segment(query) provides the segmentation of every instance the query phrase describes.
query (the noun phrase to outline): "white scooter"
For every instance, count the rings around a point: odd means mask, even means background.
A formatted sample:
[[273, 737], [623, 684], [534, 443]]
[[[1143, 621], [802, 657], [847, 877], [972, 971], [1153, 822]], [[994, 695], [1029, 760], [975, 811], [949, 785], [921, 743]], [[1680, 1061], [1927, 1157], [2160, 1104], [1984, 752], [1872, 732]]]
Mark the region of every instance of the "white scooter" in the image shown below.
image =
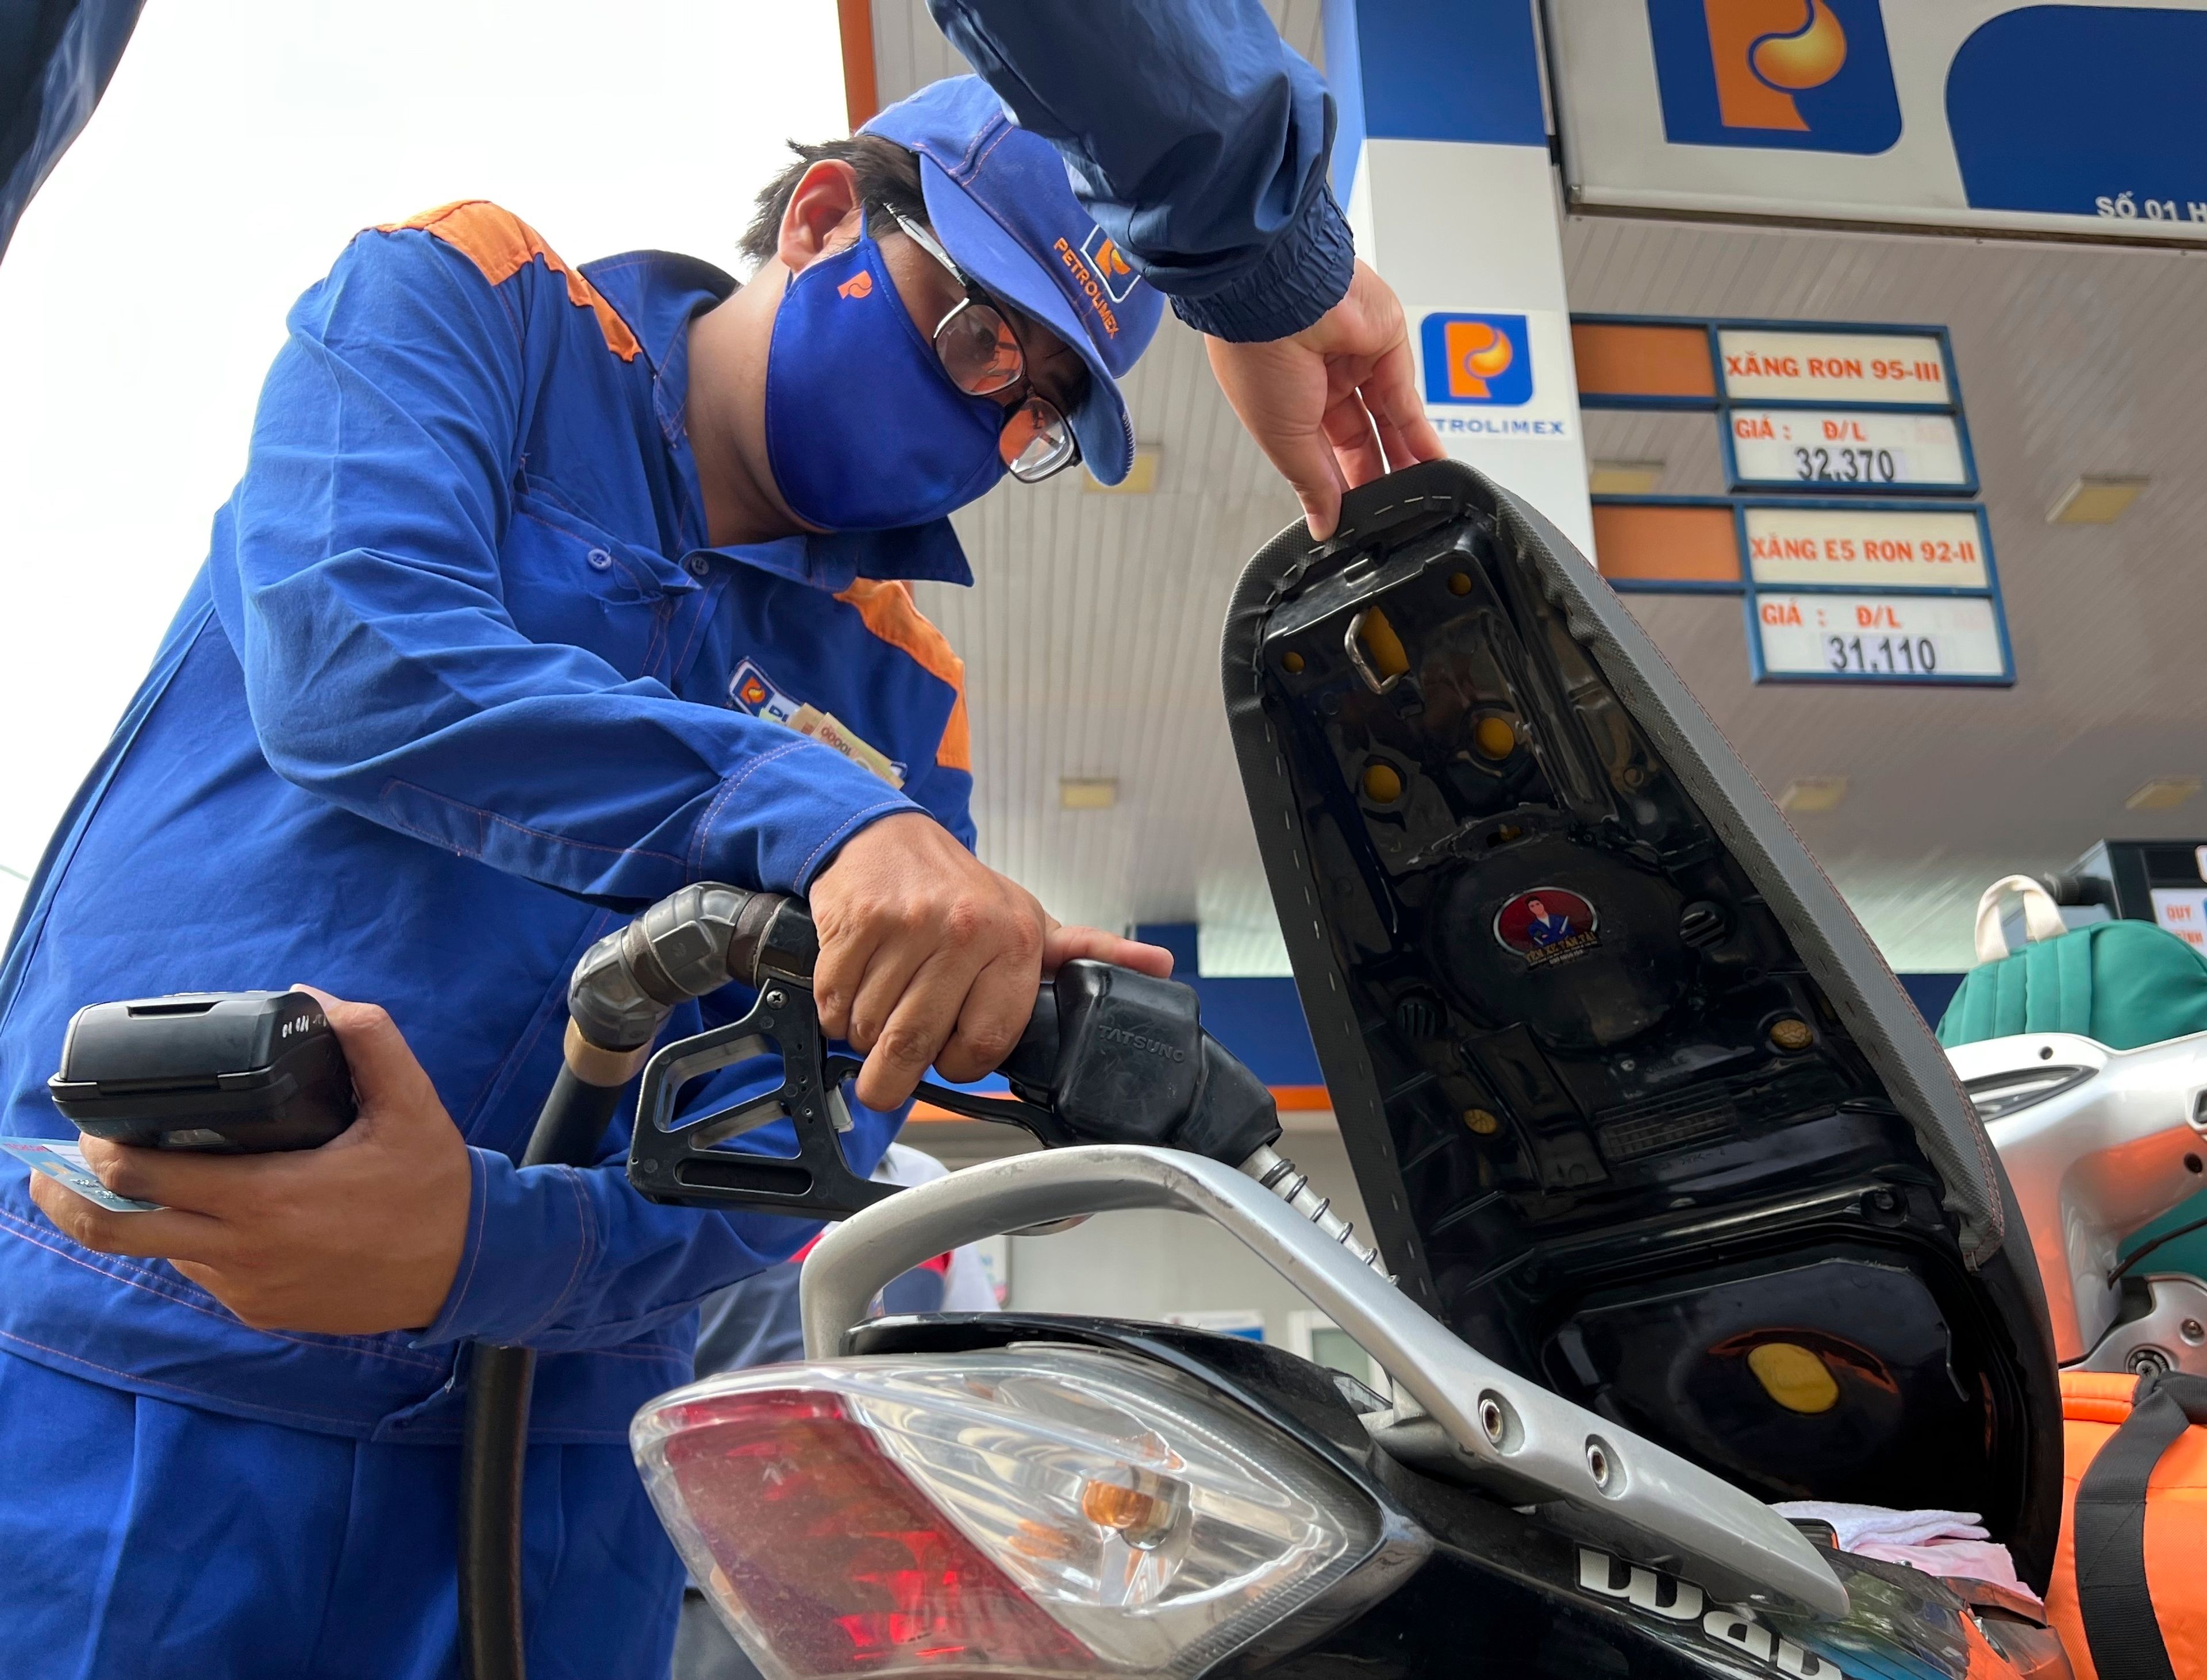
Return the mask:
[[[2070, 1033], [2027, 1033], [1952, 1048], [1947, 1053], [2000, 1157], [2031, 1233], [2061, 1366], [2094, 1371], [2207, 1374], [2207, 1283], [2186, 1273], [2142, 1270], [2158, 1242], [2123, 1260], [2119, 1253], [2126, 1240], [2207, 1187], [2207, 1032], [2122, 1050]], [[2025, 877], [2009, 877], [1988, 891], [1978, 910], [1977, 946], [1981, 961], [2007, 954], [1995, 918], [2006, 888], [2021, 892], [2030, 938], [2055, 937], [2063, 930], [2058, 911], [2042, 887]]]

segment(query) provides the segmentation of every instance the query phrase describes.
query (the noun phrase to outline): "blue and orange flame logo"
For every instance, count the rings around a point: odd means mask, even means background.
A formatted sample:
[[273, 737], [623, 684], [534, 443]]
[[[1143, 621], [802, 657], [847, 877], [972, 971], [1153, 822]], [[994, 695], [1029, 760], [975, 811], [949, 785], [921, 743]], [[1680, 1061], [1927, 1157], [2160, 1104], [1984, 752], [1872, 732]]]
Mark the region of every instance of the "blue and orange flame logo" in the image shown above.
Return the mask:
[[1648, 0], [1667, 138], [1674, 143], [1773, 147], [1863, 153], [1886, 151], [1899, 136], [1901, 119], [1877, 0]]
[[1080, 248], [1106, 295], [1115, 303], [1123, 303], [1140, 278], [1114, 241], [1099, 228], [1093, 228]]
[[1448, 384], [1451, 397], [1489, 401], [1492, 393], [1487, 380], [1505, 372], [1515, 359], [1515, 345], [1509, 333], [1486, 321], [1474, 320], [1447, 322], [1444, 328]]
[[1809, 130], [1791, 95], [1827, 84], [1846, 63], [1847, 44], [1845, 30], [1827, 0], [1806, 0], [1808, 17], [1803, 21], [1801, 0], [1703, 0], [1721, 118], [1727, 127]]
[[1435, 314], [1424, 316], [1420, 332], [1426, 398], [1429, 403], [1517, 407], [1530, 400], [1534, 386], [1526, 316], [1519, 314]]

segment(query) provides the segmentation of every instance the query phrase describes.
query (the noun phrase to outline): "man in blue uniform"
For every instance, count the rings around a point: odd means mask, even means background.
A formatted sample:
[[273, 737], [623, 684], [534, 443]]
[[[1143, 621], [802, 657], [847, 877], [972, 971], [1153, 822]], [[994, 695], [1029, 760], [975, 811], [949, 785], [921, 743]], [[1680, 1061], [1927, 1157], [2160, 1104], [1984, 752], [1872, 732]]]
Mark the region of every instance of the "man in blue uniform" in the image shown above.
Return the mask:
[[[681, 1576], [628, 1465], [624, 1431], [637, 1405], [686, 1376], [696, 1300], [795, 1247], [802, 1225], [645, 1205], [622, 1181], [615, 1138], [595, 1169], [519, 1169], [513, 1161], [557, 1064], [565, 977], [581, 950], [638, 905], [701, 878], [807, 893], [821, 927], [822, 1019], [867, 1053], [853, 1154], [870, 1165], [924, 1069], [971, 1078], [1009, 1048], [1045, 967], [1080, 953], [1162, 968], [1163, 953], [1051, 922], [1029, 896], [973, 859], [961, 667], [912, 605], [904, 579], [969, 580], [946, 515], [1010, 472], [1125, 474], [1133, 439], [1117, 386], [1158, 320], [1154, 272], [1212, 341], [1223, 384], [1324, 525], [1342, 484], [1423, 452], [1398, 308], [1354, 258], [1322, 180], [1331, 110], [1254, 4], [1134, 8], [1179, 69], [1068, 137], [1063, 67], [1110, 63], [1068, 8], [1053, 39], [1016, 6], [942, 4], [945, 24], [1029, 127], [974, 79], [941, 84], [869, 124], [872, 138], [812, 150], [768, 198], [745, 288], [695, 260], [645, 253], [576, 267], [505, 210], [467, 202], [362, 235], [298, 306], [261, 401], [248, 467], [155, 666], [44, 859], [0, 977], [0, 1130], [34, 1137], [65, 1131], [42, 1091], [69, 1013], [101, 998], [312, 982], [363, 1003], [332, 1005], [362, 1096], [362, 1120], [322, 1151], [241, 1160], [90, 1150], [111, 1184], [164, 1211], [111, 1214], [16, 1169], [0, 1174], [0, 1607], [15, 1675], [432, 1677], [453, 1667], [452, 1500], [469, 1338], [539, 1348], [523, 1563], [534, 1673], [598, 1677], [663, 1673]], [[691, 1032], [743, 1007], [715, 997], [670, 1025]], [[1213, 211], [1183, 212], [1194, 157]], [[1074, 157], [1091, 220], [1044, 133]]]

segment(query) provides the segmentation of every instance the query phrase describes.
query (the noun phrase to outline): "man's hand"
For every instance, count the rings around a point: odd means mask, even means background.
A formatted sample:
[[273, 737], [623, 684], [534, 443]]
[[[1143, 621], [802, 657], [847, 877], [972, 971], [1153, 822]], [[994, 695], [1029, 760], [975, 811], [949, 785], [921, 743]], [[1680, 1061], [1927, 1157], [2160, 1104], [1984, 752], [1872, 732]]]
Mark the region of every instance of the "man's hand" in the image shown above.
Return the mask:
[[163, 1205], [159, 1212], [119, 1212], [101, 1208], [40, 1175], [31, 1181], [32, 1197], [62, 1232], [86, 1247], [112, 1254], [165, 1259], [254, 1328], [361, 1336], [428, 1325], [442, 1309], [464, 1250], [472, 1185], [467, 1148], [419, 1063], [384, 1010], [317, 993], [349, 1061], [360, 1106], [356, 1122], [318, 1150], [245, 1156], [169, 1151], [82, 1139], [87, 1163], [117, 1194]]
[[932, 819], [913, 812], [885, 818], [851, 838], [811, 886], [809, 901], [822, 946], [813, 986], [822, 1028], [867, 1053], [856, 1095], [870, 1109], [889, 1109], [908, 1098], [931, 1064], [952, 1083], [973, 1080], [995, 1068], [1011, 1049], [1032, 1015], [1040, 979], [1069, 960], [1091, 957], [1164, 978], [1171, 972], [1169, 952], [1090, 928], [1061, 926], [1022, 888], [984, 865]]
[[1299, 495], [1313, 539], [1329, 538], [1338, 523], [1343, 492], [1414, 462], [1441, 458], [1444, 451], [1422, 408], [1403, 309], [1394, 292], [1361, 260], [1343, 299], [1312, 326], [1289, 338], [1265, 344], [1205, 340], [1214, 374], [1241, 421]]

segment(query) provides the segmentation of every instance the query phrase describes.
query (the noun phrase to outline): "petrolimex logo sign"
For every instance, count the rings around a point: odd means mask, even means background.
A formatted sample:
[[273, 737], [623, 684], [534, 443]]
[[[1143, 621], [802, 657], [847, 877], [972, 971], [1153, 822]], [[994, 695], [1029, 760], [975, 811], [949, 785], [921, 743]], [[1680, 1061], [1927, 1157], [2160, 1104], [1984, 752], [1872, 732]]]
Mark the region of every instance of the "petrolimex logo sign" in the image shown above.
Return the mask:
[[1568, 375], [1568, 326], [1561, 312], [1509, 313], [1447, 309], [1416, 312], [1420, 374], [1428, 417], [1440, 433], [1492, 437], [1570, 439], [1575, 404]]
[[1426, 400], [1430, 405], [1468, 404], [1502, 407], [1522, 406], [1534, 393], [1533, 362], [1527, 317], [1522, 314], [1432, 314], [1425, 316], [1421, 333]]
[[1671, 143], [1866, 154], [1884, 152], [1899, 140], [1903, 123], [1878, 0], [1647, 0], [1666, 135]]

